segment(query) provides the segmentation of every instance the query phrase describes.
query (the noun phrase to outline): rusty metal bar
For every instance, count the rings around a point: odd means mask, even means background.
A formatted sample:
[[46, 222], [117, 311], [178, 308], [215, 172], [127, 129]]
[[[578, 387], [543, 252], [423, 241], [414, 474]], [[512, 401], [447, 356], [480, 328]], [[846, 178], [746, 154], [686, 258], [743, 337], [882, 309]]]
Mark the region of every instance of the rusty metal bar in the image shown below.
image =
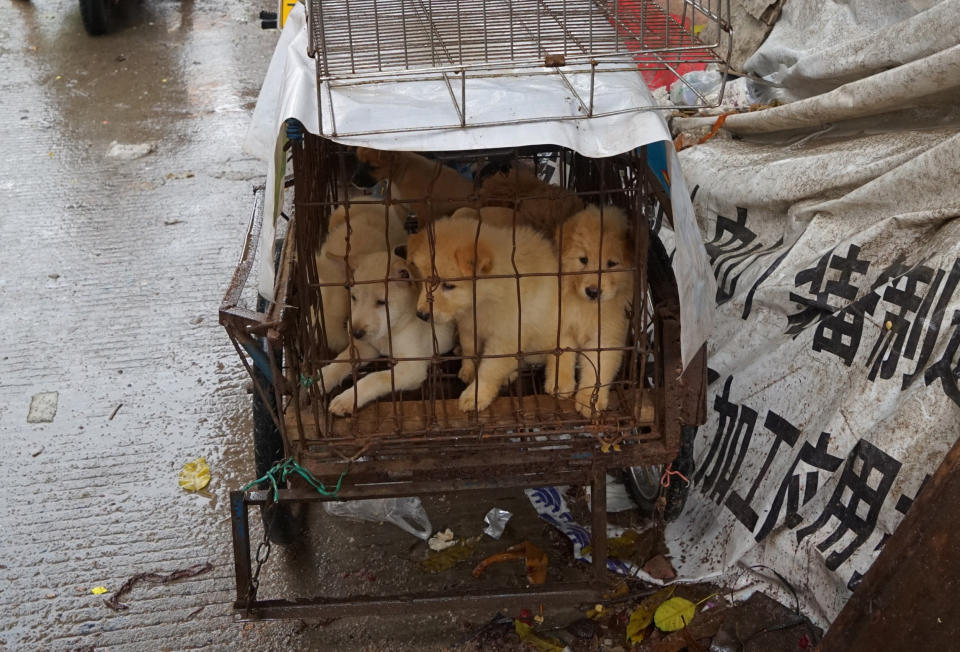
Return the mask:
[[606, 467], [600, 464], [594, 464], [592, 471], [591, 486], [591, 515], [592, 519], [591, 534], [591, 546], [592, 568], [595, 581], [601, 582], [606, 578], [607, 554], [607, 535], [606, 528], [607, 524], [606, 501]]
[[237, 597], [236, 606], [240, 608], [246, 608], [251, 584], [251, 565], [248, 508], [248, 504], [243, 491], [231, 491], [230, 495], [231, 525], [234, 555]]
[[241, 295], [246, 284], [255, 259], [262, 225], [264, 204], [264, 186], [258, 186], [254, 191], [254, 207], [244, 240], [244, 244], [239, 261], [220, 306], [220, 323], [225, 326], [232, 321], [241, 324], [258, 324], [266, 320], [266, 316], [239, 306]]
[[[249, 615], [239, 612], [238, 621], [257, 621], [322, 617], [327, 618], [378, 615], [403, 615], [460, 609], [498, 610], [510, 604], [525, 605], [538, 603], [585, 604], [596, 601], [603, 587], [587, 582], [569, 583], [510, 590], [499, 589], [467, 590], [452, 594], [448, 592], [403, 594], [383, 597], [363, 596], [340, 599], [317, 598], [293, 601], [279, 600], [257, 601], [250, 608]], [[245, 607], [238, 602], [234, 605], [238, 609]]]

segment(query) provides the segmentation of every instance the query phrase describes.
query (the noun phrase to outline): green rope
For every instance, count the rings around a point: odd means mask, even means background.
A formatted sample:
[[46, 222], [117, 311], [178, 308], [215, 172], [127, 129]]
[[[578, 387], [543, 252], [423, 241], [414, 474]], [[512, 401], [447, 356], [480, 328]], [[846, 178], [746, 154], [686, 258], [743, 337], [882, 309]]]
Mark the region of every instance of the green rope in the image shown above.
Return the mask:
[[299, 382], [303, 387], [308, 388], [316, 382], [316, 378], [307, 376], [302, 373], [301, 372]]
[[347, 469], [343, 471], [338, 479], [335, 487], [332, 491], [327, 489], [325, 485], [314, 477], [309, 471], [298, 464], [294, 459], [291, 457], [278, 463], [268, 471], [264, 476], [249, 483], [242, 488], [244, 492], [256, 484], [269, 480], [273, 490], [274, 502], [279, 500], [279, 484], [285, 483], [287, 478], [294, 474], [298, 474], [318, 492], [322, 495], [336, 497], [340, 490], [343, 479], [347, 473]]

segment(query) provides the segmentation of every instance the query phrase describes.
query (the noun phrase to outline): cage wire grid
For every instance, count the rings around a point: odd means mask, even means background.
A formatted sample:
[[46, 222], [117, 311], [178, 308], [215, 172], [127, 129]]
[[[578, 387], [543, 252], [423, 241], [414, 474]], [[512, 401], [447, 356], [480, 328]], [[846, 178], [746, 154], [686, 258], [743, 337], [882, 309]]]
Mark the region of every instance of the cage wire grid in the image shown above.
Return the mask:
[[[316, 60], [319, 102], [327, 105], [327, 124], [322, 124], [324, 134], [341, 136], [389, 132], [385, 130], [337, 133], [333, 91], [358, 85], [398, 82], [441, 82], [446, 85], [457, 118], [448, 124], [413, 129], [422, 130], [515, 124], [527, 121], [591, 118], [663, 107], [643, 105], [609, 111], [598, 110], [593, 93], [598, 73], [668, 71], [692, 91], [698, 100], [691, 108], [702, 108], [711, 105], [701, 91], [682, 80], [683, 71], [698, 65], [718, 64], [725, 75], [730, 49], [729, 0], [472, 0], [309, 0], [310, 54]], [[555, 76], [560, 92], [571, 93], [579, 110], [576, 115], [548, 115], [473, 124], [468, 117], [467, 104], [472, 79], [535, 76]], [[589, 75], [588, 84], [573, 83], [572, 75]]]
[[[521, 368], [516, 379], [508, 383], [485, 415], [460, 411], [455, 402], [464, 386], [456, 377], [463, 356], [453, 352], [420, 358], [406, 358], [392, 351], [368, 359], [352, 358], [352, 378], [342, 388], [321, 387], [322, 382], [303, 382], [305, 378], [319, 378], [319, 370], [334, 361], [336, 353], [325, 344], [325, 312], [320, 294], [322, 287], [338, 285], [318, 279], [313, 255], [326, 235], [325, 216], [349, 195], [346, 149], [327, 140], [310, 135], [306, 136], [313, 145], [296, 158], [311, 188], [300, 188], [301, 200], [296, 203], [297, 222], [288, 278], [292, 291], [283, 293], [287, 301], [302, 308], [286, 312], [284, 369], [274, 369], [287, 377], [289, 387], [301, 386], [276, 404], [287, 407], [278, 419], [285, 422], [287, 440], [314, 462], [354, 459], [361, 455], [393, 456], [442, 445], [451, 455], [462, 449], [468, 455], [481, 435], [487, 447], [508, 451], [536, 448], [562, 457], [571, 448], [594, 444], [596, 433], [607, 433], [627, 445], [661, 438], [654, 417], [663, 401], [656, 338], [651, 341], [651, 327], [656, 321], [646, 275], [647, 223], [651, 220], [652, 208], [647, 183], [635, 174], [642, 163], [635, 152], [613, 159], [578, 159], [576, 174], [569, 174], [570, 152], [559, 157], [559, 178], [578, 178], [574, 191], [584, 202], [619, 205], [626, 210], [634, 225], [631, 244], [637, 262], [623, 269], [635, 276], [633, 304], [629, 319], [629, 335], [624, 342], [608, 346], [623, 352], [623, 366], [610, 384], [611, 409], [586, 417], [574, 411], [570, 402], [544, 392], [544, 368]], [[336, 417], [327, 412], [328, 399], [344, 390], [353, 396], [363, 363], [373, 364], [367, 370], [389, 369], [400, 359], [422, 359], [431, 361], [427, 378], [419, 388], [400, 393], [396, 389], [351, 416]], [[351, 205], [387, 205], [385, 200], [351, 198]], [[386, 276], [365, 283], [386, 285], [402, 279]], [[513, 151], [510, 159], [515, 163], [537, 159]], [[548, 275], [561, 279], [559, 270]], [[351, 278], [347, 284], [364, 284]], [[538, 353], [554, 353], [552, 348]]]

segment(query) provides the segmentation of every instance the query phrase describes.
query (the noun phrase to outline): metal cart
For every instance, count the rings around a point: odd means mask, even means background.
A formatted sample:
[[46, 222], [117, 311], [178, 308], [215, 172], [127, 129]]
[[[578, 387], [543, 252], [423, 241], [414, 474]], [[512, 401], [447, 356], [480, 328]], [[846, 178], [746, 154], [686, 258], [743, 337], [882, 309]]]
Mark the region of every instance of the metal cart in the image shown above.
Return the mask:
[[[221, 308], [221, 320], [253, 380], [260, 432], [255, 436], [259, 476], [276, 461], [289, 458], [337, 493], [324, 496], [302, 482], [279, 488], [259, 487], [230, 494], [239, 616], [244, 619], [328, 617], [474, 606], [502, 606], [511, 600], [594, 600], [607, 574], [605, 480], [607, 471], [670, 463], [680, 450], [682, 427], [703, 423], [707, 364], [703, 350], [681, 364], [681, 312], [676, 279], [664, 247], [650, 229], [658, 215], [672, 216], [671, 201], [659, 172], [650, 168], [647, 147], [629, 148], [609, 157], [589, 158], [568, 147], [539, 143], [513, 146], [430, 148], [437, 164], [472, 170], [478, 180], [489, 170], [528, 169], [586, 203], [620, 207], [632, 222], [634, 293], [621, 369], [611, 385], [610, 408], [582, 413], [571, 399], [545, 393], [542, 368], [522, 367], [487, 409], [462, 412], [456, 400], [465, 387], [456, 374], [465, 357], [454, 352], [428, 355], [429, 373], [421, 388], [387, 395], [343, 418], [326, 411], [330, 393], [317, 382], [319, 370], [337, 354], [327, 345], [321, 289], [331, 285], [318, 276], [316, 255], [326, 236], [333, 207], [373, 204], [389, 212], [398, 202], [390, 181], [375, 195], [356, 196], [350, 182], [357, 164], [352, 144], [394, 138], [409, 150], [410, 137], [432, 143], [485, 129], [568, 122], [587, 132], [592, 123], [657, 108], [652, 104], [610, 105], [606, 79], [667, 71], [680, 75], [684, 66], [723, 63], [717, 48], [729, 46], [728, 5], [720, 1], [483, 0], [468, 3], [457, 0], [310, 0], [309, 52], [316, 62], [317, 126], [305, 130], [292, 120], [283, 141], [294, 176], [275, 180], [274, 188], [293, 188], [293, 210], [280, 246], [259, 256], [275, 270], [273, 294], [255, 310], [243, 307], [241, 298], [253, 265], [260, 229], [274, 217], [264, 214], [263, 191], [259, 192], [241, 259]], [[508, 590], [496, 589], [333, 598], [258, 600], [259, 572], [271, 545], [268, 536], [251, 559], [249, 506], [268, 506], [267, 530], [280, 531], [290, 505], [327, 501], [437, 494], [483, 489], [537, 487], [559, 484], [591, 486], [593, 580]], [[431, 86], [444, 89], [443, 104], [427, 123], [366, 122], [350, 115], [349, 93], [415, 94]], [[487, 85], [499, 82], [563, 93], [567, 114], [547, 104], [526, 107], [505, 117], [481, 107]], [[384, 355], [362, 361], [390, 371], [398, 358]], [[520, 195], [499, 202], [519, 214], [522, 202], [541, 198]], [[431, 232], [438, 215], [417, 216], [420, 227]], [[478, 189], [466, 201], [482, 200]], [[363, 373], [357, 363], [354, 381]]]

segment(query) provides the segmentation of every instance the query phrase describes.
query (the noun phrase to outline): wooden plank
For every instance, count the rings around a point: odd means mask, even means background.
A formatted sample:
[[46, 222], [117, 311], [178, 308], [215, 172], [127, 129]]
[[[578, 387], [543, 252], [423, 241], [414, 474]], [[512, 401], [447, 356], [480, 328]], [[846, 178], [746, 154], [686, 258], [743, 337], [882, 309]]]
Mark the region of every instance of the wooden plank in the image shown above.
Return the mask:
[[936, 472], [919, 493], [904, 518], [829, 629], [819, 648], [823, 652], [873, 652], [877, 650], [955, 650], [960, 639], [960, 602], [956, 598], [960, 585], [960, 513], [954, 508], [960, 501], [960, 440], [958, 440]]
[[[569, 399], [556, 399], [548, 395], [528, 395], [520, 398], [505, 396], [497, 397], [490, 406], [477, 415], [460, 411], [457, 399], [438, 400], [432, 403], [428, 401], [378, 401], [363, 408], [353, 417], [333, 418], [332, 438], [350, 438], [361, 432], [364, 437], [380, 434], [442, 432], [460, 431], [480, 433], [499, 429], [538, 428], [554, 430], [588, 426], [591, 422], [575, 411], [573, 401]], [[610, 430], [653, 426], [656, 420], [651, 392], [642, 392], [639, 420], [627, 419], [619, 413], [616, 395], [611, 395], [611, 409], [601, 413], [599, 428]], [[319, 432], [312, 410], [303, 410], [301, 416], [306, 438], [315, 440]], [[298, 429], [296, 414], [289, 408], [284, 417], [290, 433]]]

